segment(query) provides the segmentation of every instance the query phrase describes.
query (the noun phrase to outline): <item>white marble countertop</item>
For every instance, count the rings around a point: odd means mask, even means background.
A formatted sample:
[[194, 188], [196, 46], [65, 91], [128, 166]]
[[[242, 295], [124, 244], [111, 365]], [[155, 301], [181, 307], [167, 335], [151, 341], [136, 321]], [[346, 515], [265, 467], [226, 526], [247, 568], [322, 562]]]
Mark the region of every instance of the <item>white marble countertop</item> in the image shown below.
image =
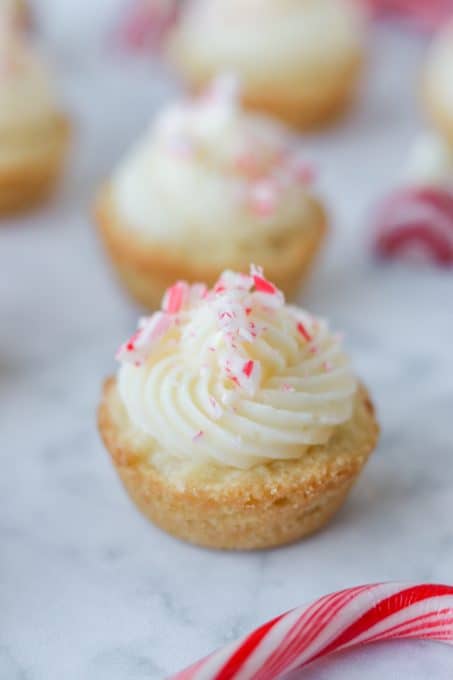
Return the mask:
[[[422, 44], [414, 39], [383, 29], [376, 37], [364, 96], [354, 115], [334, 130], [306, 141], [309, 153], [319, 164], [324, 192], [333, 210], [333, 237], [303, 302], [307, 307], [331, 317], [334, 325], [345, 330], [356, 367], [375, 395], [383, 430], [380, 446], [344, 509], [324, 532], [298, 545], [258, 554], [231, 554], [205, 551], [173, 540], [146, 522], [126, 498], [95, 431], [95, 410], [103, 377], [114, 369], [113, 351], [134, 326], [138, 311], [121, 295], [106, 266], [89, 219], [92, 192], [171, 89], [156, 67], [111, 56], [101, 59], [79, 49], [69, 42], [71, 20], [62, 29], [48, 31], [60, 66], [68, 106], [77, 120], [76, 144], [66, 180], [54, 202], [31, 216], [3, 223], [0, 230], [0, 411], [1, 453], [0, 498], [0, 679], [14, 680], [138, 680], [162, 678], [277, 613], [328, 592], [359, 583], [392, 579], [449, 582], [453, 581], [453, 307], [453, 274], [374, 265], [366, 252], [367, 211], [389, 185], [417, 125], [413, 92]], [[395, 646], [390, 670], [388, 653], [371, 665], [389, 678], [446, 678], [453, 665], [453, 650], [435, 645]], [[302, 677], [359, 678], [361, 653]]]

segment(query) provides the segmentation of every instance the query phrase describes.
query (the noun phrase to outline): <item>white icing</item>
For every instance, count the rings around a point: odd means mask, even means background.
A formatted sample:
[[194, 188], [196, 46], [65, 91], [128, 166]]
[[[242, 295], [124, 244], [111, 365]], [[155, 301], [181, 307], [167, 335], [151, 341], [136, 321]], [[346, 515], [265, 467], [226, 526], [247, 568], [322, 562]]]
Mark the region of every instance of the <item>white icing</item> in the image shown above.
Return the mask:
[[275, 460], [301, 458], [311, 445], [327, 443], [337, 427], [352, 417], [356, 383], [338, 338], [330, 333], [326, 322], [294, 307], [285, 306], [281, 293], [269, 294], [256, 289], [252, 278], [225, 272], [217, 293], [186, 289], [181, 307], [174, 315], [162, 313], [143, 323], [141, 339], [134, 338], [121, 348], [119, 357], [124, 361], [118, 376], [119, 393], [133, 424], [154, 440], [153, 453], [163, 452], [180, 459], [244, 468]]
[[300, 151], [294, 135], [278, 123], [265, 117], [245, 112], [240, 105], [233, 80], [226, 78], [215, 84], [213, 89], [199, 99], [171, 106], [160, 115], [147, 134], [121, 165], [112, 178], [112, 186], [115, 205], [122, 222], [155, 240], [176, 246], [210, 242], [227, 250], [236, 247], [237, 239], [246, 239], [290, 225], [300, 227], [309, 204]]
[[288, 70], [294, 74], [294, 67], [317, 67], [350, 57], [351, 53], [361, 52], [363, 47], [365, 24], [364, 13], [355, 0], [228, 0], [195, 0], [189, 6], [180, 28], [175, 35], [175, 45], [201, 65], [212, 64], [217, 71], [227, 68], [235, 69], [246, 79], [259, 78], [264, 82], [277, 71], [284, 76]]

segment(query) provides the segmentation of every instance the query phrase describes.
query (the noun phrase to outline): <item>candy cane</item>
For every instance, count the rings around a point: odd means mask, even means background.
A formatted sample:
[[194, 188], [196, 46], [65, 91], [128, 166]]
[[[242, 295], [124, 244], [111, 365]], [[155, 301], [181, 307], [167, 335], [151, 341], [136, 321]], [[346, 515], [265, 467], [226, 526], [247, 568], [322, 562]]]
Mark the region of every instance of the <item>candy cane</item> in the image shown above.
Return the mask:
[[453, 586], [427, 584], [411, 585], [385, 583], [361, 586], [341, 591], [321, 598], [310, 605], [293, 610], [270, 621], [238, 641], [229, 645], [174, 676], [171, 680], [275, 680], [284, 674], [301, 668], [332, 653], [372, 642], [399, 639], [428, 639], [453, 644]]
[[422, 258], [443, 266], [453, 266], [453, 191], [439, 187], [423, 186], [397, 190], [381, 206], [376, 221], [374, 248], [377, 255], [382, 258]]
[[405, 19], [423, 30], [431, 31], [443, 25], [446, 20], [453, 14], [453, 0], [367, 0], [369, 7], [379, 15]]
[[175, 23], [183, 0], [131, 0], [120, 26], [115, 37], [115, 43], [129, 50], [136, 51], [141, 51], [145, 49], [158, 50], [171, 27]]

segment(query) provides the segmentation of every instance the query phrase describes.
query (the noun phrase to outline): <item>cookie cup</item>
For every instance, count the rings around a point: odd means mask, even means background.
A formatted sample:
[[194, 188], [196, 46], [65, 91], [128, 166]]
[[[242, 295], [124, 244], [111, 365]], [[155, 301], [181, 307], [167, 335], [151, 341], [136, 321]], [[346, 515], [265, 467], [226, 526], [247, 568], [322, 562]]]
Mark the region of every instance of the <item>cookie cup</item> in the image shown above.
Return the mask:
[[[279, 119], [297, 129], [304, 130], [323, 126], [334, 121], [343, 115], [353, 101], [364, 66], [364, 58], [361, 52], [350, 53], [342, 64], [334, 64], [309, 68], [295, 68], [285, 73], [275, 74], [275, 78], [261, 82], [256, 78], [243, 76], [239, 66], [237, 71], [242, 77], [242, 102], [247, 109], [263, 112]], [[192, 92], [197, 93], [203, 90], [216, 74], [218, 70], [215, 64], [201, 63], [186, 50], [180, 52], [175, 48], [170, 51], [169, 58]]]
[[293, 297], [307, 277], [328, 230], [326, 214], [320, 202], [313, 198], [309, 198], [309, 211], [300, 225], [290, 225], [290, 228], [269, 234], [268, 238], [259, 243], [242, 241], [232, 253], [224, 254], [221, 247], [213, 251], [208, 244], [190, 242], [190, 247], [173, 248], [154, 242], [141, 231], [128, 227], [117, 213], [109, 184], [105, 185], [100, 191], [95, 202], [95, 219], [102, 242], [120, 280], [132, 297], [142, 306], [153, 310], [159, 306], [166, 289], [178, 278], [189, 282], [205, 281], [208, 286], [214, 284], [223, 269], [247, 270], [250, 261], [257, 261], [263, 264], [269, 276], [288, 297]]
[[426, 77], [422, 85], [422, 99], [425, 111], [433, 124], [441, 135], [453, 146], [453, 109], [449, 109], [441, 100], [429, 77]]
[[243, 550], [270, 548], [295, 541], [318, 530], [329, 521], [342, 504], [376, 445], [379, 431], [371, 401], [365, 388], [361, 386], [358, 391], [352, 420], [337, 428], [327, 446], [312, 446], [300, 460], [278, 461], [246, 470], [222, 467], [207, 463], [189, 469], [187, 462], [174, 460], [169, 454], [153, 452], [154, 441], [136, 429], [131, 423], [118, 393], [115, 378], [110, 378], [105, 383], [98, 413], [99, 431], [116, 469], [129, 495], [144, 515], [159, 527], [178, 538], [209, 548]]
[[[46, 125], [27, 130], [21, 128], [9, 130], [4, 145], [5, 153], [4, 157], [0, 154], [0, 214], [7, 214], [16, 212], [25, 211], [46, 199], [55, 187], [62, 171], [62, 167], [65, 160], [71, 134], [71, 125], [67, 117], [59, 114]], [[0, 135], [0, 153], [2, 149], [2, 140]]]

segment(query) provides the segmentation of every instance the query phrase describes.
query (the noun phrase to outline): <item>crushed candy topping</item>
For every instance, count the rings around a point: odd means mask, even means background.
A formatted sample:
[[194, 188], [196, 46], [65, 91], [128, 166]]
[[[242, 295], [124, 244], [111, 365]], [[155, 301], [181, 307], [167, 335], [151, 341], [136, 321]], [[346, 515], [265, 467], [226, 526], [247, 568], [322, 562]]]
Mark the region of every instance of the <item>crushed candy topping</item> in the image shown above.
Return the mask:
[[308, 342], [311, 342], [312, 338], [312, 337], [307, 330], [305, 326], [300, 320], [297, 324], [297, 329], [302, 337]]
[[168, 153], [184, 161], [203, 159], [214, 165], [228, 176], [241, 180], [240, 188], [237, 193], [238, 199], [249, 213], [260, 220], [267, 220], [273, 216], [285, 200], [288, 187], [312, 184], [315, 178], [314, 168], [305, 158], [300, 144], [294, 134], [278, 123], [245, 112], [241, 106], [241, 88], [237, 77], [231, 74], [223, 74], [216, 78], [200, 96], [176, 104], [163, 112], [156, 124], [157, 131]]
[[[246, 343], [252, 345], [261, 334], [266, 332], [266, 328], [250, 318], [254, 310], [265, 310], [269, 313], [285, 304], [283, 293], [270, 281], [266, 278], [261, 268], [252, 265], [248, 274], [225, 271], [210, 291], [202, 284], [191, 285], [180, 280], [167, 290], [163, 298], [161, 310], [146, 318], [140, 320], [138, 329], [128, 341], [121, 345], [116, 356], [118, 360], [138, 367], [143, 365], [152, 355], [157, 345], [170, 333], [169, 342], [176, 342], [175, 337], [171, 333], [200, 309], [205, 307], [211, 312], [215, 331], [205, 348], [212, 358], [206, 354], [200, 366], [200, 375], [208, 374], [209, 362], [216, 360], [214, 353], [222, 346], [218, 359], [225, 378], [225, 392], [222, 402], [231, 397], [224, 396], [232, 390], [241, 390], [252, 397], [260, 387], [262, 375], [261, 361], [251, 358]], [[307, 315], [303, 315], [305, 322], [294, 312], [294, 327], [305, 342], [311, 343], [313, 338], [307, 327], [314, 328], [316, 323]], [[181, 332], [180, 342], [189, 341], [198, 335], [196, 325], [189, 324]], [[220, 418], [224, 410], [215, 398], [211, 397], [209, 401], [209, 411], [214, 419]], [[283, 385], [282, 390], [292, 391], [291, 385]], [[312, 345], [309, 350], [314, 353], [318, 350]], [[197, 437], [203, 436], [198, 432]]]

